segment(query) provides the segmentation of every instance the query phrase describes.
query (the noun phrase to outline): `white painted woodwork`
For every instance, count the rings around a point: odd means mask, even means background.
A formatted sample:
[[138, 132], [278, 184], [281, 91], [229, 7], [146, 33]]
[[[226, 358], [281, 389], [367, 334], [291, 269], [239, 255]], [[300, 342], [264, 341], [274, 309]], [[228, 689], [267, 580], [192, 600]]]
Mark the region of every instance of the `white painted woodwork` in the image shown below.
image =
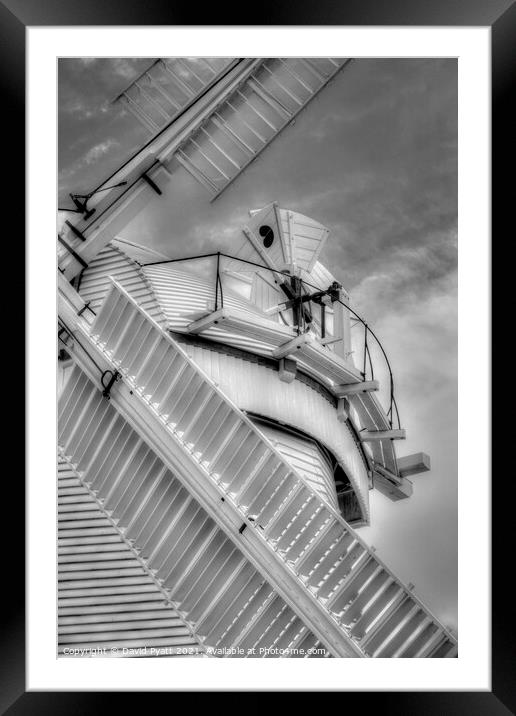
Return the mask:
[[259, 429], [266, 435], [293, 467], [297, 471], [304, 475], [317, 494], [330, 504], [334, 509], [338, 510], [337, 496], [332, 468], [327, 459], [315, 442], [309, 439], [293, 433], [278, 426], [258, 422]]
[[160, 325], [164, 325], [166, 320], [155, 294], [155, 290], [149, 281], [140, 265], [121, 250], [110, 244], [99, 253], [81, 275], [79, 285], [79, 291], [83, 301], [89, 301], [92, 309], [97, 310], [102, 303], [111, 285], [110, 277], [115, 278]]
[[404, 499], [411, 496], [413, 492], [413, 487], [411, 482], [404, 477], [393, 473], [385, 468], [381, 465], [373, 465], [374, 481], [374, 487], [392, 500], [395, 501], [400, 499]]
[[[209, 280], [187, 270], [169, 264], [141, 267], [117, 248], [111, 246], [105, 248], [82, 275], [79, 288], [82, 298], [91, 301], [91, 307], [98, 307], [106, 294], [110, 276], [116, 277], [131, 294], [159, 323], [176, 332], [200, 332], [203, 337], [261, 355], [294, 355], [301, 369], [312, 375], [338, 397], [339, 393], [335, 385], [339, 386], [347, 379], [356, 384], [361, 378], [349, 361], [345, 361], [328, 347], [323, 347], [311, 333], [296, 337], [293, 327], [275, 322], [251, 301], [224, 286], [224, 308], [213, 314], [215, 303], [215, 280]], [[372, 392], [349, 396], [353, 409], [349, 415], [358, 429], [377, 430], [390, 430], [390, 425], [384, 410]], [[369, 443], [372, 458], [393, 472], [397, 471], [393, 442], [389, 439]]]
[[[352, 359], [349, 310], [338, 302], [326, 308], [326, 339], [321, 340], [318, 308], [308, 332], [299, 336], [292, 324], [292, 311], [282, 308], [284, 269], [303, 278], [310, 290], [327, 289], [335, 279], [318, 259], [330, 232], [321, 223], [274, 203], [250, 212], [250, 220], [236, 239], [233, 255], [268, 266], [270, 271], [229, 259], [222, 259], [223, 294], [215, 289], [215, 274], [179, 264], [142, 267], [109, 242], [156, 195], [143, 173], [163, 191], [179, 165], [189, 171], [216, 199], [347, 62], [343, 59], [261, 58], [218, 62], [173, 58], [157, 61], [121, 94], [120, 100], [156, 136], [108, 181], [127, 185], [92, 197], [93, 217], [63, 228], [59, 248], [59, 318], [77, 334], [77, 340], [62, 332], [60, 344], [73, 358], [59, 367], [59, 646], [94, 644], [166, 647], [179, 656], [182, 647], [191, 647], [193, 656], [208, 655], [205, 648], [303, 648], [301, 656], [455, 658], [456, 640], [368, 548], [340, 514], [331, 462], [335, 458], [349, 480], [364, 522], [369, 522], [369, 467], [374, 471], [374, 486], [392, 499], [408, 498], [413, 487], [406, 477], [429, 469], [429, 459], [423, 452], [397, 460], [393, 441], [405, 438], [405, 430], [394, 429], [376, 394], [378, 381], [366, 381]], [[102, 396], [99, 369], [120, 372], [108, 401]], [[272, 227], [273, 243], [263, 242], [262, 226]], [[75, 275], [80, 295], [68, 283]], [[347, 305], [350, 298], [342, 288], [340, 298]]]
[[[275, 486], [285, 489], [308, 490], [300, 476], [294, 475], [279, 453], [269, 443], [270, 457], [260, 468], [268, 473], [267, 492], [263, 491], [259, 473], [253, 473], [253, 484], [247, 485], [237, 506], [228, 491], [218, 481], [217, 473], [213, 473], [192, 454], [180, 434], [164, 421], [155, 408], [154, 395], [147, 392], [155, 387], [166, 388], [155, 369], [167, 356], [184, 362], [185, 367], [190, 366], [190, 379], [203, 381], [202, 375], [194, 369], [181, 349], [147, 315], [148, 325], [152, 326], [162, 344], [157, 354], [140, 346], [130, 363], [134, 371], [137, 360], [137, 373], [144, 382], [142, 387], [129, 389], [127, 376], [112, 390], [110, 402], [130, 424], [137, 425], [145, 440], [169, 466], [193, 495], [260, 570], [272, 580], [284, 600], [303, 615], [303, 619], [336, 656], [361, 656], [358, 647], [344, 639], [340, 628], [310, 591], [306, 590], [299, 576], [290, 569], [285, 570], [286, 554], [302, 548], [306, 535], [294, 545], [285, 543], [285, 551], [273, 549], [273, 543], [282, 536], [285, 525], [276, 519], [277, 510], [282, 508], [282, 504], [271, 503], [269, 490], [276, 494]], [[103, 306], [105, 313], [98, 316], [94, 330], [103, 334], [90, 333], [82, 319], [77, 318], [63, 296], [60, 309], [66, 320], [81, 336], [82, 346], [87, 345], [97, 364], [103, 367], [113, 366], [109, 346], [101, 347], [103, 339], [112, 340], [124, 351], [116, 335], [117, 330], [130, 336], [133, 323], [119, 320], [130, 304], [138, 315], [145, 315], [118, 285]], [[256, 436], [258, 443], [267, 438], [212, 385], [211, 390], [221, 409], [228, 409], [228, 417], [237, 422], [227, 424], [215, 422], [219, 429], [229, 431], [225, 441], [215, 434], [203, 436], [204, 444], [210, 452], [210, 470], [217, 470], [222, 456], [232, 458], [234, 444], [240, 445], [240, 435], [234, 432], [240, 428]], [[74, 355], [94, 381], [99, 376], [79, 345]], [[173, 384], [180, 394], [193, 385], [174, 373]], [[70, 418], [72, 426], [76, 426], [76, 418], [84, 412], [80, 408], [78, 414], [65, 413], [65, 419]], [[238, 524], [254, 528], [237, 532]], [[194, 395], [184, 394], [188, 405]], [[225, 477], [231, 476], [226, 465], [223, 473]], [[292, 524], [292, 516], [288, 516], [287, 528]], [[265, 533], [259, 525], [272, 528]], [[306, 506], [314, 505], [311, 496]], [[174, 402], [174, 409], [181, 407]]]
[[[360, 425], [361, 432], [366, 431], [375, 432], [380, 431], [389, 432], [392, 427], [384, 409], [373, 391], [349, 396], [349, 401], [352, 409], [351, 414], [355, 425]], [[397, 462], [395, 450], [395, 443], [389, 438], [367, 441], [366, 445], [374, 462], [382, 465], [393, 473], [397, 473]]]
[[[59, 439], [63, 446], [60, 458], [59, 559], [59, 653], [72, 646], [138, 649], [167, 649], [163, 656], [217, 656], [210, 649], [244, 648], [243, 656], [261, 657], [260, 649], [287, 648], [294, 642], [306, 650], [319, 642], [178, 481], [77, 367], [68, 390], [62, 397]], [[89, 395], [89, 411], [78, 420], [84, 431], [78, 432], [73, 421], [73, 403], [85, 395]], [[70, 453], [79, 473], [63, 455]], [[250, 648], [256, 648], [256, 654], [246, 653]]]
[[[154, 649], [154, 656], [194, 656], [204, 653], [204, 647], [177, 610], [168, 592], [158, 581], [135, 547], [118, 527], [118, 522], [86, 485], [84, 477], [66, 459], [62, 454], [58, 455], [58, 653], [63, 656], [65, 649], [107, 648], [107, 656], [123, 656], [123, 650]], [[104, 421], [108, 405], [100, 405], [100, 414]], [[78, 375], [76, 367], [71, 380], [76, 380]], [[110, 653], [111, 647], [117, 647], [118, 651]], [[128, 651], [129, 657], [137, 653]], [[82, 435], [82, 445], [87, 446]]]
[[326, 397], [312, 387], [299, 380], [288, 383], [280, 380], [278, 372], [269, 367], [235, 355], [229, 355], [216, 350], [210, 350], [209, 345], [193, 345], [181, 342], [181, 336], [176, 338], [191, 358], [224, 392], [236, 404], [245, 411], [273, 419], [311, 435], [328, 448], [336, 457], [352, 484], [361, 506], [363, 519], [367, 522], [369, 518], [369, 490], [367, 468], [361, 453], [359, 442], [351, 428], [339, 421], [336, 408]]
[[279, 377], [283, 382], [290, 383], [294, 381], [296, 377], [297, 369], [297, 365], [295, 361], [286, 358], [282, 358], [279, 362]]
[[[141, 177], [145, 172], [162, 190], [168, 182], [170, 169], [178, 162], [216, 196], [234, 180], [245, 168], [281, 131], [313, 97], [325, 86], [344, 64], [346, 60], [330, 61], [325, 58], [313, 60], [318, 67], [312, 74], [311, 90], [298, 106], [288, 110], [288, 116], [271, 118], [276, 112], [277, 92], [266, 87], [266, 94], [275, 96], [272, 109], [264, 98], [263, 85], [274, 81], [276, 73], [283, 74], [286, 59], [271, 71], [272, 59], [245, 59], [235, 64], [219, 81], [214, 83], [161, 131], [109, 179], [110, 186], [126, 180], [127, 184], [122, 190], [116, 188], [93, 196], [87, 205], [97, 211], [92, 218], [76, 220], [74, 225], [85, 238], [84, 242], [66, 232], [63, 237], [86, 264], [136, 216], [156, 193]], [[59, 266], [69, 279], [77, 274], [84, 266], [62, 245], [59, 251]], [[257, 96], [257, 86], [263, 87]]]
[[[61, 393], [72, 369], [74, 365], [72, 359], [64, 360], [58, 360], [57, 371], [57, 395], [59, 396]], [[58, 351], [61, 346], [61, 344], [58, 345]]]
[[[259, 210], [251, 211], [251, 220], [247, 227], [255, 242], [260, 245], [260, 249], [271, 268], [283, 269], [289, 267], [296, 269], [302, 269], [308, 273], [312, 270], [329, 235], [329, 230], [318, 222], [297, 212], [281, 208], [276, 201]], [[272, 246], [268, 247], [264, 246], [258, 229], [263, 226], [271, 227], [273, 234]]]
[[[230, 95], [253, 71], [260, 63], [260, 59], [247, 59], [236, 65], [223, 79], [208, 90], [199, 101], [194, 103], [166, 129], [159, 133], [133, 157], [110, 177], [106, 185], [113, 186], [122, 181], [127, 181], [127, 185], [121, 189], [117, 188], [93, 196], [88, 203], [88, 208], [97, 210], [92, 218], [75, 220], [74, 225], [82, 233], [86, 240], [82, 242], [76, 237], [65, 237], [84, 262], [89, 263], [109, 241], [115, 238], [121, 231], [144, 207], [156, 194], [148, 184], [140, 179], [146, 171], [162, 190], [167, 184], [170, 176], [168, 171], [180, 147], [216, 109], [224, 97]], [[63, 248], [60, 252], [59, 266], [67, 277], [71, 278], [82, 270], [83, 266]]]
[[338, 398], [337, 411], [337, 417], [339, 422], [346, 423], [349, 419], [349, 412], [350, 414], [349, 406], [349, 402], [344, 398]]

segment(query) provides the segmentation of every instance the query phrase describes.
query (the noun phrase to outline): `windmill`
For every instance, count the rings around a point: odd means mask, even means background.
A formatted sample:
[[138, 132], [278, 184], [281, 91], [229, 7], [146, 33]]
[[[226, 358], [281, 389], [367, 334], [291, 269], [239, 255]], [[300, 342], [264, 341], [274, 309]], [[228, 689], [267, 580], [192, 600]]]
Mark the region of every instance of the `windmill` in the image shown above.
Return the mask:
[[[406, 499], [412, 493], [408, 477], [428, 469], [429, 461], [424, 452], [398, 459], [394, 442], [403, 438], [387, 356], [389, 406], [381, 405], [370, 348], [378, 337], [350, 304], [349, 295], [318, 259], [330, 233], [322, 223], [274, 202], [250, 210], [248, 222], [237, 232], [230, 253], [219, 250], [198, 256], [137, 262], [114, 242], [120, 231], [154, 198], [165, 201], [165, 190], [178, 168], [187, 170], [214, 201], [351, 60], [342, 58], [193, 60], [175, 58], [156, 61], [117, 97], [151, 133], [147, 143], [101, 184], [86, 195], [71, 195], [81, 219], [66, 222], [59, 238], [59, 338], [62, 351], [59, 409], [60, 580], [59, 649], [64, 655], [76, 646], [110, 646], [132, 656], [147, 648], [157, 655], [331, 657], [455, 657], [457, 641], [361, 539], [358, 528], [370, 521], [368, 490], [374, 485], [392, 499]], [[211, 260], [211, 275], [195, 273], [193, 264]], [[358, 358], [352, 332], [357, 326], [363, 337]]]

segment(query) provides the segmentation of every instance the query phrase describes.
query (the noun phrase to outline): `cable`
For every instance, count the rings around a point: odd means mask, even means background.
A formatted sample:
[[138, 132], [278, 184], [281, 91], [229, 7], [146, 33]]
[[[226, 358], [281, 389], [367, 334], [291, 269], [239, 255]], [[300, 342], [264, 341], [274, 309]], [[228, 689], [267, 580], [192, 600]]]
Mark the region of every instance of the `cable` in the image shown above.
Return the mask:
[[217, 256], [218, 255], [226, 255], [218, 252], [206, 254], [191, 257], [187, 257], [174, 259], [167, 259], [165, 260], [140, 264], [142, 267], [158, 265], [178, 262], [185, 261], [200, 259]]

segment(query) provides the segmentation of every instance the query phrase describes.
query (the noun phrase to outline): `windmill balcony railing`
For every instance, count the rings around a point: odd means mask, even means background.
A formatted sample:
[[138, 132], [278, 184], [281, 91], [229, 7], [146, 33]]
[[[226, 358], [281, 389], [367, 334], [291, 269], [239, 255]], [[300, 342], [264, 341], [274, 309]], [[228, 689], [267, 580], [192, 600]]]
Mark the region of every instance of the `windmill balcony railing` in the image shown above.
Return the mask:
[[[385, 411], [391, 428], [401, 429], [401, 422], [398, 407], [395, 396], [393, 371], [386, 352], [379, 338], [369, 325], [349, 304], [338, 298], [334, 299], [339, 303], [350, 313], [353, 324], [362, 328], [362, 337], [357, 341], [361, 355], [359, 370], [364, 381], [375, 380], [375, 368], [371, 352], [371, 339], [378, 349], [388, 376], [388, 407]], [[219, 251], [209, 253], [145, 263], [141, 266], [152, 266], [212, 259], [214, 263], [213, 269], [214, 279], [214, 311], [224, 308], [224, 293], [222, 276], [224, 272], [223, 260], [225, 259], [275, 274], [281, 274], [287, 277], [292, 277], [287, 269], [273, 269], [266, 265], [241, 258], [224, 252]], [[323, 345], [332, 351], [332, 344], [335, 340], [325, 324], [324, 318], [325, 312], [321, 306], [321, 319], [312, 323], [304, 323], [298, 326], [298, 334], [305, 332], [315, 333]], [[321, 288], [299, 277], [301, 291], [305, 293], [304, 301], [308, 298], [309, 290], [314, 290], [321, 293]], [[275, 310], [283, 312], [289, 304], [288, 300], [278, 304]]]

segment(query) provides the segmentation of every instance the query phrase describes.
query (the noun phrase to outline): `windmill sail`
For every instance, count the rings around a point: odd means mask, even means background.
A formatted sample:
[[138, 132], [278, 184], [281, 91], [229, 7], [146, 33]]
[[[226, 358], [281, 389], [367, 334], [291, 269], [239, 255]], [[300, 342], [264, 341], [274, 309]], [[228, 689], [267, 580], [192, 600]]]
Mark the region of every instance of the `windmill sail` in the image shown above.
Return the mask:
[[307, 59], [293, 58], [273, 58], [262, 61], [243, 84], [236, 89], [192, 136], [179, 149], [176, 159], [216, 198], [260, 154], [349, 60], [326, 58]]
[[198, 98], [199, 94], [215, 83], [235, 60], [223, 58], [160, 58], [155, 61], [115, 98], [114, 102], [126, 109], [153, 135], [173, 120], [190, 104]]
[[[85, 214], [82, 220], [68, 221], [59, 236], [59, 263], [61, 271], [70, 278], [79, 273], [98, 252], [123, 229], [132, 218], [157, 194], [161, 194], [177, 164], [182, 166], [216, 198], [279, 134], [349, 60], [328, 58], [306, 59], [258, 59], [237, 60], [228, 64], [214, 80], [198, 91], [196, 95], [162, 127], [152, 126], [153, 136], [140, 150], [98, 187], [88, 204], [91, 215]], [[137, 114], [144, 111], [140, 105]]]

